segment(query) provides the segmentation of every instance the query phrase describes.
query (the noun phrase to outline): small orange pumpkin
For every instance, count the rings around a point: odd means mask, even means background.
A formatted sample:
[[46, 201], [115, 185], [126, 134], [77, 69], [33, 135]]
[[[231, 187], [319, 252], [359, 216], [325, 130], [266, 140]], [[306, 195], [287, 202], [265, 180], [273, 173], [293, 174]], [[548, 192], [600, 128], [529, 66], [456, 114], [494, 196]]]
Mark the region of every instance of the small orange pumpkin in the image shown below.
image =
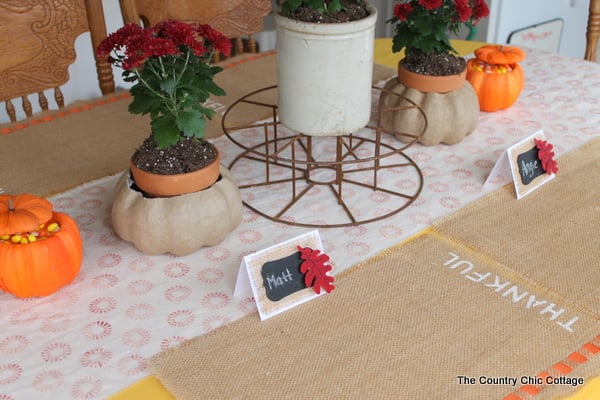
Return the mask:
[[525, 82], [523, 70], [518, 63], [524, 59], [526, 55], [522, 49], [513, 46], [487, 45], [475, 50], [475, 58], [468, 61], [467, 68], [467, 79], [474, 88], [478, 98], [481, 111], [495, 111], [508, 108], [514, 104], [521, 92]]
[[0, 195], [0, 234], [11, 234], [21, 232], [32, 231], [38, 226], [52, 217], [52, 205], [48, 200], [34, 196], [30, 194], [22, 194], [17, 196], [5, 195]]
[[514, 46], [492, 45], [486, 45], [474, 51], [476, 58], [489, 64], [494, 65], [514, 64], [522, 61], [526, 55], [522, 49]]
[[45, 199], [26, 194], [14, 196], [10, 195], [0, 195], [0, 289], [13, 294], [18, 297], [32, 297], [49, 295], [72, 281], [79, 272], [83, 256], [83, 246], [79, 230], [75, 222], [68, 215], [53, 211], [51, 203]]

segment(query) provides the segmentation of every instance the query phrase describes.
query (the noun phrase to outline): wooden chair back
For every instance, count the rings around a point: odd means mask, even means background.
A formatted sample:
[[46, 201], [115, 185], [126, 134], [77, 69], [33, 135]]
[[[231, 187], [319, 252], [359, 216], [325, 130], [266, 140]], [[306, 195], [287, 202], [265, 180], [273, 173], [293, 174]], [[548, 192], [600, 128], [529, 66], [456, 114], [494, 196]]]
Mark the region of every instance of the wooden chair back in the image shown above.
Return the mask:
[[586, 60], [596, 62], [597, 60], [597, 50], [599, 41], [600, 31], [600, 0], [590, 0], [589, 12], [587, 30], [586, 43], [585, 58]]
[[[75, 60], [75, 39], [81, 34], [87, 31], [91, 32], [92, 44], [95, 50], [100, 42], [106, 35], [106, 31], [102, 2], [97, 0], [71, 0], [60, 2], [52, 0], [22, 1], [11, 0], [0, 2], [0, 53], [2, 57], [0, 61], [0, 100], [5, 102], [7, 112], [11, 121], [17, 121], [17, 114], [12, 100], [21, 98], [23, 111], [27, 117], [32, 115], [32, 106], [28, 95], [37, 94], [41, 110], [47, 110], [49, 106], [48, 100], [43, 91], [54, 90], [54, 99], [58, 107], [64, 107], [64, 96], [59, 88], [69, 80], [68, 68]], [[114, 91], [114, 83], [111, 65], [107, 61], [95, 58], [99, 83], [103, 95]]]
[[172, 19], [187, 22], [195, 22], [208, 24], [233, 40], [232, 56], [244, 53], [255, 53], [259, 50], [252, 35], [263, 30], [263, 19], [271, 11], [271, 0], [120, 0], [121, 9], [125, 23], [139, 23], [146, 27], [155, 25], [162, 20]]

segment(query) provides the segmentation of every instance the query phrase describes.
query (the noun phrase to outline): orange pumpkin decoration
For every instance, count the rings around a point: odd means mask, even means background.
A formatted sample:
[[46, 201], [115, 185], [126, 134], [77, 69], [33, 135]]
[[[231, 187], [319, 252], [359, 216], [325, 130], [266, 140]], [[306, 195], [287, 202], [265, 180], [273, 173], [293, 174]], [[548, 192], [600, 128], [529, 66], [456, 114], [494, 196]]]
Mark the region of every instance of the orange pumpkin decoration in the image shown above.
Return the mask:
[[83, 256], [83, 246], [79, 230], [75, 222], [68, 215], [53, 211], [50, 201], [27, 194], [14, 196], [10, 195], [0, 195], [0, 289], [13, 294], [18, 297], [32, 297], [49, 295], [72, 281], [79, 272]]
[[522, 61], [526, 55], [524, 51], [517, 47], [497, 45], [487, 45], [475, 50], [475, 58], [468, 61], [467, 68], [467, 79], [476, 91], [481, 111], [497, 111], [512, 106], [519, 96], [524, 85], [524, 73], [518, 62]]
[[48, 200], [28, 194], [23, 194], [15, 196], [5, 195], [0, 195], [0, 234], [11, 234], [21, 232], [32, 231], [43, 222], [49, 220], [52, 216], [52, 205]]

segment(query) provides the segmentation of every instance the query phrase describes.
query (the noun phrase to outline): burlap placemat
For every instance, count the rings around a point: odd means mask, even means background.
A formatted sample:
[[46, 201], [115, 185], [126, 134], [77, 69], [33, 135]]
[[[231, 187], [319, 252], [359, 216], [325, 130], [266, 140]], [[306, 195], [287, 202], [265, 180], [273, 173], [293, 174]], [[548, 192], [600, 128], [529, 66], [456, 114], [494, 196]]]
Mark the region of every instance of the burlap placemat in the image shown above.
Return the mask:
[[559, 166], [560, 170], [555, 179], [516, 202], [513, 185], [506, 186], [492, 196], [488, 196], [434, 224], [435, 230], [469, 247], [476, 249], [478, 253], [502, 262], [509, 271], [525, 278], [538, 289], [552, 293], [562, 299], [563, 304], [568, 303], [571, 308], [600, 320], [600, 202], [600, 140], [594, 140], [578, 150], [569, 153], [560, 159]]
[[[0, 170], [4, 172], [0, 178], [0, 188], [8, 193], [29, 193], [46, 196], [60, 192], [86, 182], [116, 173], [126, 168], [134, 151], [149, 134], [149, 121], [147, 117], [128, 114], [127, 108], [131, 99], [126, 91], [90, 101], [72, 103], [65, 110], [44, 112], [20, 123], [0, 125]], [[207, 125], [206, 137], [212, 138], [222, 135], [221, 116], [231, 104], [244, 95], [256, 90], [276, 84], [276, 56], [274, 51], [227, 60], [223, 65], [224, 71], [217, 75], [216, 82], [226, 90], [227, 96], [211, 98], [209, 105], [216, 110], [215, 116]], [[230, 126], [243, 126], [270, 116], [270, 111], [265, 108], [263, 113], [253, 108], [245, 113], [243, 109], [231, 116]], [[374, 72], [374, 83], [395, 74], [392, 68], [375, 65]], [[269, 92], [270, 97], [277, 92]], [[276, 100], [264, 98], [272, 102]]]
[[[597, 307], [581, 293], [599, 284], [597, 262], [562, 276], [564, 288], [572, 288], [584, 280], [591, 281], [578, 292], [555, 290], [508, 264], [503, 252], [498, 259], [479, 251], [479, 245], [457, 241], [458, 235], [447, 236], [440, 230], [453, 224], [463, 226], [462, 215], [477, 214], [485, 228], [477, 230], [482, 237], [509, 231], [514, 221], [506, 215], [490, 224], [492, 214], [513, 213], [514, 195], [505, 193], [508, 187], [485, 200], [486, 207], [476, 204], [444, 221], [403, 245], [387, 250], [338, 277], [335, 291], [264, 322], [252, 315], [155, 356], [150, 360], [149, 368], [178, 399], [235, 398], [295, 399], [299, 398], [416, 399], [550, 398], [557, 393], [575, 391], [583, 382], [572, 380], [597, 375], [600, 325]], [[519, 213], [528, 215], [547, 202], [555, 203], [555, 213], [573, 187], [569, 178], [584, 170], [596, 183], [600, 167], [595, 159], [600, 149], [598, 140], [560, 160], [560, 177], [529, 199]], [[574, 197], [570, 222], [584, 230], [597, 225], [598, 209], [582, 208]], [[564, 253], [580, 252], [597, 245], [597, 235], [579, 235], [577, 243], [562, 249]], [[512, 233], [500, 239], [509, 242], [538, 242], [539, 235], [521, 237]], [[554, 231], [555, 219], [542, 217], [537, 225], [539, 232]], [[567, 239], [547, 235], [545, 245], [550, 248]], [[583, 187], [589, 196], [598, 199], [598, 185]], [[560, 266], [560, 259], [550, 260], [540, 251], [537, 258], [548, 260], [544, 265]], [[564, 378], [546, 388], [545, 374]]]

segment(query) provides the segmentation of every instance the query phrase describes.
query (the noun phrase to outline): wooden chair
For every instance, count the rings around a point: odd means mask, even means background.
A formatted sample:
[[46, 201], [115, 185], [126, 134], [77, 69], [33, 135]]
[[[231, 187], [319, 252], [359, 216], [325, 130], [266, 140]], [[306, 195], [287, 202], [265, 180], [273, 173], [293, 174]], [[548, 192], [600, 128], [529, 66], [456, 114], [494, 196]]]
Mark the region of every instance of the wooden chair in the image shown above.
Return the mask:
[[[90, 31], [94, 50], [106, 35], [106, 30], [101, 0], [71, 0], [60, 2], [52, 0], [24, 1], [10, 0], [0, 2], [0, 52], [3, 56], [0, 60], [0, 100], [5, 102], [7, 112], [12, 123], [17, 120], [15, 107], [12, 100], [21, 97], [23, 110], [28, 117], [32, 115], [32, 106], [28, 95], [37, 93], [41, 110], [48, 110], [48, 100], [44, 94], [45, 90], [54, 90], [54, 99], [58, 107], [64, 107], [64, 97], [59, 87], [69, 80], [68, 66], [75, 61], [75, 39], [82, 33]], [[102, 93], [106, 94], [114, 91], [114, 84], [111, 66], [104, 60], [95, 59], [99, 83]]]
[[257, 45], [252, 35], [263, 30], [263, 19], [271, 11], [271, 0], [120, 0], [121, 9], [125, 23], [141, 23], [143, 27], [152, 26], [163, 20], [171, 19], [190, 22], [208, 23], [228, 37], [232, 39], [233, 46], [232, 51], [232, 56], [244, 53], [254, 53], [258, 51]]
[[590, 0], [589, 12], [587, 30], [586, 44], [585, 57], [586, 60], [596, 62], [597, 60], [597, 51], [600, 33], [600, 0]]

